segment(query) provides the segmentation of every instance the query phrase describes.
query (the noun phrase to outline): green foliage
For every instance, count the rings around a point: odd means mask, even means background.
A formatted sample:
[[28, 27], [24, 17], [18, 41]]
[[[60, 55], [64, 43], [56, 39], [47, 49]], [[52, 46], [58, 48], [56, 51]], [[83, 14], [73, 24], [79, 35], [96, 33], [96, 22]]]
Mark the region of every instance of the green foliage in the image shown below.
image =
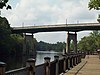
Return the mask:
[[22, 51], [22, 42], [23, 44], [22, 40], [23, 40], [21, 35], [11, 34], [11, 29], [10, 24], [9, 24], [7, 19], [5, 18], [0, 17], [0, 58], [5, 58], [6, 59], [10, 56], [15, 55], [13, 56], [17, 55], [21, 55]]
[[[6, 18], [2, 18], [2, 17], [0, 17], [0, 48], [6, 49], [6, 48], [9, 48], [9, 44], [8, 44], [9, 42], [7, 40], [10, 40], [10, 33], [11, 33], [11, 29], [9, 24]], [[7, 46], [5, 47], [5, 46]], [[6, 44], [7, 43], [7, 44]]]
[[97, 50], [99, 47], [100, 49], [100, 32], [98, 31], [94, 31], [91, 33], [89, 34], [91, 35], [83, 37], [81, 40], [80, 42], [79, 40], [78, 47], [79, 49], [83, 51], [92, 51], [90, 52]]
[[[8, 47], [9, 49], [9, 45], [8, 42], [9, 44], [8, 39], [10, 42], [10, 39], [11, 29], [9, 24], [6, 18], [4, 18], [0, 17], [0, 50], [5, 49], [5, 51]], [[7, 43], [7, 44], [6, 45], [6, 43]]]
[[88, 5], [88, 6], [90, 10], [93, 9], [100, 10], [100, 0], [90, 0], [89, 4]]
[[0, 0], [0, 9], [3, 9], [3, 7], [6, 7], [7, 10], [12, 8], [11, 7], [10, 5], [7, 5], [7, 2], [10, 0]]
[[10, 55], [17, 56], [18, 56], [22, 55], [23, 43], [23, 37], [19, 34], [12, 34], [10, 35], [11, 37], [11, 41], [10, 45], [11, 47], [10, 51]]
[[75, 47], [74, 46], [74, 41], [72, 39], [70, 42], [70, 50], [73, 51]]
[[7, 4], [8, 0], [0, 0], [0, 7], [2, 10], [5, 5], [6, 7], [6, 2]]
[[41, 41], [37, 43], [37, 45], [36, 49], [39, 51], [51, 51], [51, 50], [60, 52], [66, 47], [66, 43], [64, 42], [57, 42], [56, 44], [52, 44]]

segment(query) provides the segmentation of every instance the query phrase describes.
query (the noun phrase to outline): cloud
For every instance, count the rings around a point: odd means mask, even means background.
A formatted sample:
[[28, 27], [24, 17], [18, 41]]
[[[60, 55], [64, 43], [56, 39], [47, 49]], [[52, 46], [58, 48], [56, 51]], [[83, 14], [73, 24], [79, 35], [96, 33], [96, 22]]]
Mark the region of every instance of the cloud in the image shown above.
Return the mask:
[[[99, 12], [95, 11], [89, 11], [88, 6], [88, 4], [89, 0], [15, 0], [17, 1], [13, 0], [11, 1], [13, 2], [10, 2], [11, 0], [8, 2], [11, 3], [11, 4], [13, 8], [12, 10], [7, 10], [9, 11], [3, 10], [3, 15], [7, 17], [12, 27], [13, 26], [22, 26], [23, 23], [25, 25], [23, 26], [32, 25], [40, 25], [51, 24], [55, 24], [66, 23], [66, 18], [68, 23], [77, 23], [77, 21], [82, 22], [96, 22], [97, 14]], [[54, 39], [57, 35], [59, 35], [59, 40], [66, 40], [61, 38], [63, 37], [67, 37], [65, 35], [65, 33], [57, 33], [53, 34], [49, 33], [44, 36], [45, 34], [38, 34], [37, 38], [40, 37], [39, 39], [41, 40], [42, 39], [46, 36], [47, 38], [47, 40], [46, 39], [44, 40], [48, 41], [48, 39], [53, 38], [54, 40], [51, 41], [55, 41], [56, 39]], [[53, 36], [51, 37], [51, 34]], [[49, 36], [50, 36], [50, 37], [48, 37], [47, 36]]]
[[26, 25], [35, 25], [33, 24], [37, 25], [48, 24], [65, 23], [67, 18], [68, 20], [69, 23], [73, 23], [73, 21], [80, 20], [86, 20], [84, 19], [88, 20], [86, 19], [90, 20], [94, 20], [96, 17], [94, 16], [96, 16], [94, 12], [91, 11], [91, 13], [88, 9], [87, 5], [89, 0], [41, 0], [43, 1], [39, 0], [19, 0], [15, 1], [17, 2], [12, 11], [9, 12], [12, 14], [7, 15], [8, 18], [11, 24], [11, 26], [21, 26], [24, 21], [25, 26]]
[[55, 43], [59, 41], [63, 41], [62, 42], [66, 41], [66, 32], [47, 32], [45, 33], [41, 32], [43, 33], [38, 33], [34, 34], [35, 38], [39, 41], [43, 41], [51, 43]]

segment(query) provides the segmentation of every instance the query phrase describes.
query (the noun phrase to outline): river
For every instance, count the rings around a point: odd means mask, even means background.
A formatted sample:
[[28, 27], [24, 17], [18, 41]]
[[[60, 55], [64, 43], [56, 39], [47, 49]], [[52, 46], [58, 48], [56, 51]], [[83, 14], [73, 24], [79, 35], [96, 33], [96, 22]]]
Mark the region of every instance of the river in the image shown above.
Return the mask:
[[48, 51], [39, 51], [37, 52], [36, 61], [36, 65], [43, 63], [44, 63], [44, 57], [50, 57], [52, 62], [54, 60], [54, 56], [57, 55], [61, 56], [63, 54], [60, 52]]
[[[6, 63], [7, 63], [7, 66], [6, 71], [15, 69], [20, 68], [26, 65], [26, 60], [28, 58], [24, 57], [25, 59], [24, 59], [21, 57], [17, 57], [16, 59], [12, 57], [8, 59]], [[36, 65], [38, 65], [44, 63], [44, 57], [50, 57], [52, 59], [49, 61], [53, 61], [54, 60], [54, 56], [57, 55], [61, 56], [63, 54], [61, 52], [47, 51], [37, 51], [36, 60]]]

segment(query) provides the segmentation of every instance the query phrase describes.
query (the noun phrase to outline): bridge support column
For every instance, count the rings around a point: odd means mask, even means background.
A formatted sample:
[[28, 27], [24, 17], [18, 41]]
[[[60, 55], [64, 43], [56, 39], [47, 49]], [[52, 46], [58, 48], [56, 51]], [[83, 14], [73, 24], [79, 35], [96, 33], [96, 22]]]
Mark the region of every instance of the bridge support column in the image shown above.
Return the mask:
[[6, 65], [4, 62], [0, 62], [0, 75], [5, 75], [5, 71]]
[[69, 33], [68, 31], [67, 36], [66, 47], [66, 53], [70, 53], [70, 48], [68, 47], [70, 47], [69, 43], [70, 45], [69, 37]]
[[73, 40], [74, 44], [74, 50], [73, 50], [76, 54], [77, 52], [77, 33], [75, 31], [75, 34], [69, 33], [68, 31], [67, 35], [67, 39], [66, 46], [66, 53], [70, 53], [70, 41]]
[[77, 33], [75, 31], [74, 37], [75, 35], [74, 39], [75, 38], [74, 42], [75, 46], [75, 51], [77, 54]]
[[24, 35], [23, 48], [23, 55], [27, 57], [28, 58], [34, 58], [35, 60], [36, 56], [36, 53], [34, 41], [33, 36], [34, 38], [33, 34], [29, 35], [25, 34]]

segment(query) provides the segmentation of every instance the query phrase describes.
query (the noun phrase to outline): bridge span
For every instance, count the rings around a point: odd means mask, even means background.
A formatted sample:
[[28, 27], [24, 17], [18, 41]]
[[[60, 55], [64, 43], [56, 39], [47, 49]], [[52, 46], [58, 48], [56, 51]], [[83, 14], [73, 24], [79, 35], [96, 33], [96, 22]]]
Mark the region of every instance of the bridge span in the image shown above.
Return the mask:
[[87, 30], [100, 30], [100, 23], [80, 23], [78, 24], [65, 24], [51, 25], [46, 25], [36, 26], [32, 26], [18, 27], [13, 27], [12, 30], [13, 33], [34, 33], [43, 32], [47, 32], [60, 31], [68, 31], [75, 32]]
[[[60, 56], [54, 56], [54, 59], [56, 59], [52, 62], [50, 62], [50, 57], [46, 57], [44, 58], [45, 62], [44, 63], [37, 66], [35, 66], [35, 59], [31, 58], [34, 56], [32, 54], [30, 58], [30, 59], [27, 60], [27, 62], [26, 67], [22, 67], [22, 68], [10, 71], [5, 72], [5, 70], [6, 64], [2, 62], [0, 62], [0, 75], [40, 75], [41, 72], [41, 75], [61, 75], [59, 74], [71, 75], [69, 74], [74, 72], [73, 71], [73, 66], [75, 71], [77, 68], [75, 70], [75, 66], [78, 67], [82, 61], [81, 60], [82, 57], [85, 58], [85, 53], [81, 53], [77, 51], [77, 34], [76, 32], [85, 30], [100, 30], [100, 24], [98, 23], [81, 23], [79, 24], [65, 24], [53, 25], [37, 26], [18, 27], [13, 27], [12, 29], [12, 33], [28, 33], [32, 33], [32, 35], [27, 35], [25, 34], [24, 38], [23, 47], [23, 55], [27, 55], [27, 51], [29, 53], [35, 53], [36, 51], [35, 52], [33, 45], [34, 47], [34, 42], [32, 41], [33, 37], [34, 32], [35, 33], [42, 32], [61, 31], [68, 31], [67, 35], [67, 39], [66, 48], [64, 51], [64, 53], [61, 60], [59, 57]], [[78, 69], [78, 71], [76, 71], [74, 75], [99, 75], [100, 73], [100, 68], [97, 68], [99, 64], [100, 64], [98, 58], [97, 60], [97, 55], [95, 58], [94, 55], [91, 59], [91, 57], [87, 59], [87, 63], [85, 64], [84, 68]], [[70, 50], [70, 41], [73, 40], [74, 44], [74, 53], [71, 53]], [[71, 32], [75, 32], [75, 33], [76, 34], [68, 33]], [[27, 44], [31, 44], [30, 47], [31, 48], [27, 48], [30, 46]], [[66, 74], [66, 71], [70, 71], [67, 74]], [[88, 69], [87, 67], [88, 65]], [[72, 70], [70, 70], [71, 68]], [[92, 72], [93, 71], [95, 72]]]

